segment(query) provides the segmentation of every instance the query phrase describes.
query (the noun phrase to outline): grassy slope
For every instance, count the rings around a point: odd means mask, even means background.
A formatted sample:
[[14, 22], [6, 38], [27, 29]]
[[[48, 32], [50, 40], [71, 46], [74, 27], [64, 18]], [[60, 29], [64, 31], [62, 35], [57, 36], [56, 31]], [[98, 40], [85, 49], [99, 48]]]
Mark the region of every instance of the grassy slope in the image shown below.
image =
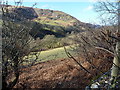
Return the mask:
[[70, 20], [66, 21], [68, 20], [64, 21], [59, 19], [55, 20], [51, 19], [53, 20], [46, 18], [48, 17], [42, 16], [40, 17], [39, 17], [33, 20], [33, 21], [44, 24], [48, 24], [58, 26], [64, 26], [64, 27], [71, 24], [72, 23], [76, 21], [74, 20]]
[[[38, 62], [43, 62], [49, 60], [53, 60], [63, 58], [68, 58], [68, 57], [65, 52], [64, 47], [59, 47], [61, 48], [57, 48], [45, 51], [37, 52], [37, 55], [39, 55], [37, 61]], [[31, 61], [35, 60], [36, 56], [33, 54], [36, 52], [31, 52], [30, 55], [24, 57], [25, 60], [30, 60]], [[73, 55], [75, 55], [75, 51], [72, 49], [76, 47], [77, 46], [73, 45], [71, 46], [66, 46], [67, 51], [68, 51]], [[72, 48], [71, 49], [71, 47], [72, 47]]]

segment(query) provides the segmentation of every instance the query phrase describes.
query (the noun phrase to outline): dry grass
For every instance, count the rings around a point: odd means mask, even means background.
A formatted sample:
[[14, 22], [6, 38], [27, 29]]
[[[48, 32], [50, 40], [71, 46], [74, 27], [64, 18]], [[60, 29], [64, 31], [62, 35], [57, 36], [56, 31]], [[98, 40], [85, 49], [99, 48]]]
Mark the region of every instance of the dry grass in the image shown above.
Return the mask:
[[103, 56], [101, 56], [93, 58], [93, 62], [98, 69], [98, 70], [92, 67], [91, 66], [88, 62], [84, 62], [84, 59], [85, 58], [78, 58], [85, 63], [81, 64], [92, 73], [90, 74], [89, 74], [86, 72], [77, 64], [72, 60], [70, 59], [64, 59], [54, 60], [43, 62], [40, 63], [34, 66], [27, 68], [22, 69], [22, 72], [20, 76], [19, 81], [15, 87], [16, 88], [49, 88], [83, 88], [90, 83], [92, 79], [96, 77], [100, 74], [99, 70], [102, 70], [104, 72], [111, 68], [111, 64], [112, 66], [111, 62], [108, 62], [108, 57], [111, 55], [103, 54]]

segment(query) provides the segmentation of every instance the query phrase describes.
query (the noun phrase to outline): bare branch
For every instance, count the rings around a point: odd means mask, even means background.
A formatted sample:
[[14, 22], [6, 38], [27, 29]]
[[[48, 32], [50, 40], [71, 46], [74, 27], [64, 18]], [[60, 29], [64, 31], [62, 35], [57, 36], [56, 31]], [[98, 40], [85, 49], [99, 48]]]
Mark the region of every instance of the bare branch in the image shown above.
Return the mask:
[[66, 54], [68, 57], [73, 59], [82, 69], [86, 71], [86, 72], [91, 74], [91, 72], [90, 72], [82, 65], [80, 63], [68, 52], [67, 51], [64, 45], [64, 49], [66, 53]]
[[113, 55], [115, 54], [111, 51], [102, 47], [95, 47], [96, 49], [100, 49], [106, 51], [111, 54]]

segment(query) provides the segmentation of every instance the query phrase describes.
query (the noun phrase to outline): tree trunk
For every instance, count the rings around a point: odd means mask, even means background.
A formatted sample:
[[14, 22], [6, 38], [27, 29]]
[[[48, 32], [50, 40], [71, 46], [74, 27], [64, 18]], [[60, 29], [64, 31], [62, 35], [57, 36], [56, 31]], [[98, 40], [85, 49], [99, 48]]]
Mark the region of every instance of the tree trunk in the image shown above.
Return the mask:
[[117, 42], [116, 46], [115, 55], [113, 60], [113, 64], [112, 68], [111, 75], [112, 82], [111, 82], [113, 89], [115, 86], [116, 80], [119, 73], [120, 63], [120, 42]]
[[[116, 84], [116, 82], [120, 69], [120, 41], [117, 41], [116, 46], [116, 48], [114, 52], [115, 56], [114, 56], [112, 69], [111, 74], [111, 84], [112, 88], [114, 88]], [[117, 4], [118, 2], [118, 27], [117, 34], [118, 34], [117, 38], [120, 38], [120, 0], [118, 0]]]
[[19, 78], [19, 71], [18, 66], [19, 68], [18, 62], [19, 64], [18, 57], [17, 55], [16, 55], [13, 61], [14, 61], [14, 68], [13, 66], [14, 70], [13, 68], [15, 75], [15, 79], [11, 82], [9, 83], [8, 88], [11, 89], [15, 86]]
[[8, 89], [7, 88], [7, 83], [6, 79], [8, 75], [7, 62], [3, 56], [2, 65], [3, 65], [2, 68], [2, 90]]

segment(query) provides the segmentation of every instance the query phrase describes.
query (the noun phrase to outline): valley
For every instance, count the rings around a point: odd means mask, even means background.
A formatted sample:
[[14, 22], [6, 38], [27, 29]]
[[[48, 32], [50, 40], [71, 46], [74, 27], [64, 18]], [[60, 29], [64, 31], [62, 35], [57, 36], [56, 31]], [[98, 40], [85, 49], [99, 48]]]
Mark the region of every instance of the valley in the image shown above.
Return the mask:
[[116, 30], [117, 32], [117, 25], [109, 26], [104, 26], [83, 22], [72, 16], [62, 11], [48, 9], [44, 9], [29, 7], [21, 6], [3, 5], [3, 18], [2, 16], [3, 22], [2, 35], [3, 69], [3, 87], [8, 88], [20, 88], [24, 89], [43, 88], [86, 88], [86, 86], [89, 86], [94, 83], [94, 81], [99, 79], [103, 74], [110, 70], [113, 64], [112, 59], [113, 61], [114, 55], [114, 49], [116, 45], [117, 40], [115, 40], [117, 35]]

